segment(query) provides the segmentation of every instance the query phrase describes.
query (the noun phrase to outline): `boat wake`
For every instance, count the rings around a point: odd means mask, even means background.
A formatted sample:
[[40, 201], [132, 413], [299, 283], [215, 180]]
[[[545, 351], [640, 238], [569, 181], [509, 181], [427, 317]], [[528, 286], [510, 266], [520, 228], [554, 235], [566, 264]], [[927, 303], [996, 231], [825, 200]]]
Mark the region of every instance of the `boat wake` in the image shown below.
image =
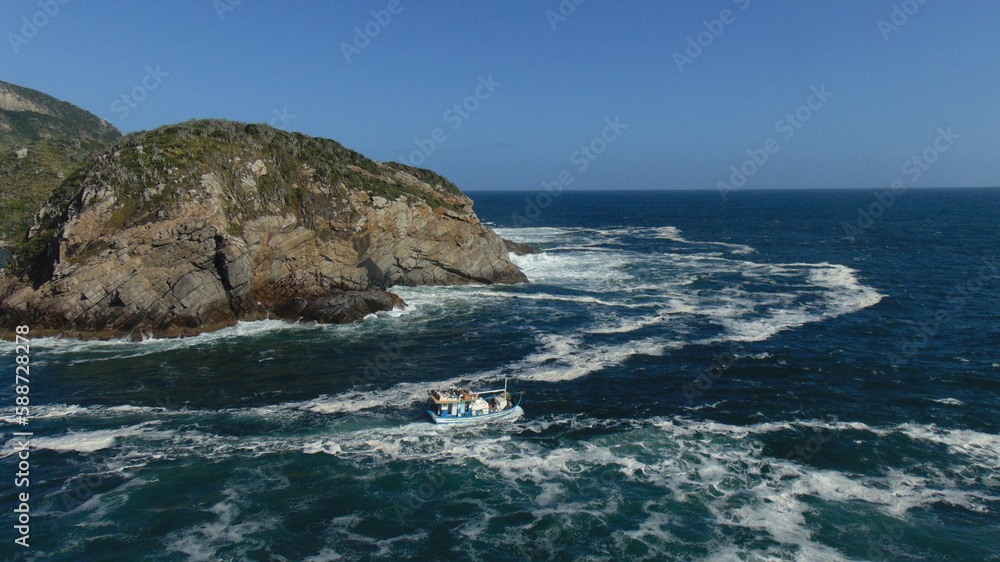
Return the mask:
[[[430, 486], [434, 495], [453, 504], [474, 504], [476, 514], [453, 521], [468, 538], [497, 546], [509, 540], [528, 550], [542, 535], [549, 544], [571, 544], [576, 529], [598, 525], [610, 529], [620, 548], [643, 548], [660, 556], [705, 546], [678, 534], [678, 530], [703, 527], [731, 530], [714, 536], [708, 558], [756, 557], [838, 560], [855, 558], [816, 538], [831, 529], [816, 527], [817, 517], [836, 522], [844, 512], [860, 516], [882, 531], [880, 542], [851, 546], [890, 556], [903, 551], [906, 534], [926, 532], [918, 515], [934, 506], [946, 505], [972, 519], [989, 518], [1000, 506], [1000, 435], [919, 424], [873, 427], [863, 423], [807, 420], [739, 425], [677, 417], [597, 419], [580, 414], [523, 416], [521, 411], [495, 423], [444, 428], [422, 421], [375, 418], [332, 417], [302, 410], [299, 405], [283, 404], [271, 410], [295, 417], [292, 431], [237, 435], [211, 430], [234, 418], [261, 416], [259, 409], [200, 412], [192, 425], [189, 411], [147, 413], [149, 420], [112, 429], [69, 432], [37, 440], [37, 450], [76, 456], [79, 473], [74, 478], [115, 478], [115, 487], [101, 493], [102, 501], [89, 501], [72, 509], [83, 525], [96, 528], [119, 517], [124, 503], [110, 500], [140, 486], [159, 487], [147, 472], [206, 463], [247, 463], [253, 458], [267, 471], [248, 475], [238, 472], [222, 479], [225, 489], [258, 494], [276, 486], [289, 491], [292, 475], [310, 462], [322, 467], [324, 489], [342, 488], [349, 473], [351, 493], [364, 495], [376, 511], [423, 504], [421, 487]], [[234, 496], [209, 509], [218, 516], [215, 523], [195, 524], [174, 533], [174, 547], [182, 553], [212, 552], [275, 518], [243, 514]], [[134, 418], [136, 411], [62, 406], [68, 421], [102, 415], [107, 423]], [[344, 526], [330, 544], [345, 548], [366, 534], [364, 520], [341, 520]], [[854, 471], [819, 467], [814, 460], [842, 454], [871, 460]], [[503, 505], [520, 505], [526, 520], [501, 536], [489, 531], [506, 518]], [[386, 495], [383, 482], [396, 477], [401, 462], [417, 477], [399, 493]], [[904, 451], [942, 445], [949, 454], [915, 464]], [[739, 539], [739, 529], [763, 532], [772, 540], [771, 546], [745, 545]], [[477, 486], [442, 488], [433, 474], [458, 475]], [[404, 509], [401, 523], [418, 533], [419, 520]], [[484, 486], [504, 496], [483, 498], [476, 490]]]

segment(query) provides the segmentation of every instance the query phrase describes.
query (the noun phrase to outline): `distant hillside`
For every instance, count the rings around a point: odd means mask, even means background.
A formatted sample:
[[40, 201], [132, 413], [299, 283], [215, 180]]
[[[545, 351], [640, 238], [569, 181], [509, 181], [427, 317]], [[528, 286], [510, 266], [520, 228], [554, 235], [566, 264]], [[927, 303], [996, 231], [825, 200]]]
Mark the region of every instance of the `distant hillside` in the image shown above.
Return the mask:
[[0, 216], [0, 246], [23, 239], [30, 224], [32, 216], [60, 183], [91, 156], [119, 138], [121, 134], [114, 126], [85, 110], [38, 91], [0, 81], [0, 206], [4, 211]]
[[112, 142], [121, 136], [120, 132], [108, 122], [72, 104], [35, 90], [0, 81], [0, 147], [9, 147], [28, 144], [38, 140], [60, 137], [87, 138], [104, 143]]

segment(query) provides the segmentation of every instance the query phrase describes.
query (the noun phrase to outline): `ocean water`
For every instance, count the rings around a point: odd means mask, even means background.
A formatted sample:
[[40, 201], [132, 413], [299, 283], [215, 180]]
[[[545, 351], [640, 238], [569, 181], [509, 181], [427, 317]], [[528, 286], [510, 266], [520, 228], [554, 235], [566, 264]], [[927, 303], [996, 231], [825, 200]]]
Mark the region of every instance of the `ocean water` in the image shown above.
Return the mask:
[[[30, 344], [32, 418], [27, 426], [13, 425], [15, 349], [0, 343], [0, 372], [5, 373], [1, 559], [26, 560], [1000, 560], [1000, 190], [912, 190], [880, 203], [871, 190], [733, 192], [724, 202], [717, 192], [473, 193], [478, 214], [505, 237], [543, 247], [544, 254], [515, 258], [532, 281], [526, 285], [396, 289], [410, 307], [341, 327], [259, 321], [188, 339], [107, 342], [37, 339]], [[482, 389], [500, 386], [504, 377], [526, 397], [514, 418], [474, 427], [439, 427], [429, 423], [422, 407], [428, 388], [459, 383]], [[30, 487], [14, 489], [17, 458], [11, 431], [31, 431]], [[30, 491], [30, 549], [16, 545], [15, 491]]]

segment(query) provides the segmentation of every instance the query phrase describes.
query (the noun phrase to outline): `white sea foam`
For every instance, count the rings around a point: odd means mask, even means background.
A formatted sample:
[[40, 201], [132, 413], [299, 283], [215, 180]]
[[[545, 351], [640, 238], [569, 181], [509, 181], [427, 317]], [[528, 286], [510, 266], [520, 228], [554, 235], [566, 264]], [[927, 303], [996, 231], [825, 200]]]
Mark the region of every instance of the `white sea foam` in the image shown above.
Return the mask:
[[655, 228], [647, 230], [652, 233], [655, 238], [665, 239], [692, 245], [716, 245], [731, 248], [733, 253], [738, 254], [748, 254], [757, 251], [751, 247], [741, 244], [736, 244], [712, 241], [692, 241], [683, 237], [679, 228], [671, 226]]
[[159, 338], [147, 337], [138, 342], [123, 338], [108, 340], [78, 340], [60, 337], [45, 337], [32, 340], [32, 346], [37, 348], [45, 355], [61, 355], [66, 354], [83, 356], [73, 360], [71, 364], [142, 357], [159, 353], [198, 347], [216, 345], [223, 341], [242, 338], [250, 338], [269, 333], [285, 331], [304, 331], [321, 329], [316, 323], [293, 323], [280, 320], [263, 320], [248, 322], [239, 322], [233, 326], [195, 336], [174, 338]]
[[[656, 256], [636, 255], [621, 250], [618, 260], [595, 259], [586, 252], [569, 252], [552, 255], [530, 256], [521, 262], [533, 277], [545, 283], [584, 288], [602, 296], [577, 296], [571, 297], [537, 294], [525, 298], [540, 300], [568, 300], [608, 307], [617, 305], [632, 309], [652, 308], [658, 311], [640, 316], [620, 317], [604, 314], [598, 315], [596, 325], [583, 329], [588, 334], [622, 334], [667, 324], [681, 327], [696, 317], [723, 324], [726, 332], [696, 343], [713, 343], [731, 341], [763, 341], [782, 331], [857, 311], [878, 303], [883, 295], [858, 282], [855, 271], [843, 266], [826, 263], [760, 264], [743, 260], [727, 259], [715, 255], [665, 254]], [[797, 287], [784, 280], [774, 285], [781, 290], [769, 292], [759, 287], [750, 292], [737, 285], [730, 285], [710, 293], [703, 293], [690, 287], [694, 280], [690, 277], [661, 284], [635, 283], [630, 276], [615, 276], [631, 263], [644, 263], [648, 272], [658, 272], [667, 263], [681, 275], [696, 272], [707, 278], [737, 274], [767, 284], [779, 279], [800, 278], [803, 282]], [[672, 226], [651, 231], [658, 237], [691, 244]], [[660, 295], [643, 295], [640, 299], [612, 297], [608, 290], [643, 291], [660, 291]], [[575, 231], [563, 228], [559, 234], [573, 236]], [[662, 308], [664, 299], [670, 303], [670, 308]], [[555, 235], [554, 231], [545, 231], [546, 236]], [[631, 229], [632, 235], [642, 230]]]
[[950, 398], [934, 399], [931, 401], [946, 405], [957, 406], [965, 406], [966, 404], [960, 400], [954, 398]]
[[[617, 334], [634, 332], [651, 326], [655, 326], [664, 323], [670, 314], [679, 314], [681, 310], [663, 309], [652, 315], [630, 318], [610, 317], [606, 319], [600, 319], [592, 326], [582, 329], [582, 332], [589, 334]], [[633, 305], [628, 306], [635, 308], [652, 306], [654, 305]]]
[[540, 380], [550, 382], [572, 380], [614, 365], [619, 365], [636, 355], [658, 356], [663, 354], [668, 344], [647, 339], [614, 345], [586, 346], [576, 336], [556, 335], [541, 336], [542, 346], [536, 352], [509, 366], [509, 370], [519, 378], [527, 380]]
[[[84, 415], [90, 412], [89, 408], [79, 405], [47, 404], [35, 405], [31, 410], [31, 417], [38, 419], [48, 419], [79, 416]], [[4, 421], [8, 423], [13, 423], [13, 418], [5, 418]]]
[[[723, 341], [764, 341], [785, 330], [851, 313], [877, 304], [884, 297], [880, 293], [859, 283], [853, 270], [843, 266], [827, 264], [786, 264], [786, 265], [754, 267], [750, 269], [766, 269], [770, 275], [789, 276], [805, 275], [809, 282], [825, 290], [812, 294], [813, 301], [800, 303], [800, 298], [809, 294], [805, 292], [744, 293], [740, 290], [724, 292], [714, 299], [714, 305], [710, 304], [701, 311], [727, 327], [724, 335], [706, 340], [699, 343], [713, 343]], [[748, 311], [755, 311], [754, 315], [747, 315]]]
[[155, 432], [152, 428], [157, 422], [150, 422], [142, 424], [114, 429], [76, 432], [72, 431], [56, 436], [42, 436], [34, 437], [31, 441], [32, 446], [37, 449], [44, 449], [56, 451], [71, 451], [89, 453], [113, 447], [117, 439], [145, 434], [146, 438], [156, 437], [163, 438], [164, 434], [159, 432]]
[[491, 293], [487, 292], [482, 294], [489, 295], [504, 296], [508, 298], [535, 301], [568, 302], [580, 304], [587, 304], [608, 307], [631, 308], [651, 308], [656, 306], [656, 304], [650, 303], [638, 303], [608, 300], [593, 296], [586, 295], [582, 296], [574, 296], [558, 295], [543, 293], [531, 293], [511, 294]]
[[515, 257], [514, 261], [524, 272], [532, 283], [565, 287], [598, 292], [613, 290], [629, 286], [629, 282], [634, 277], [622, 269], [634, 259], [628, 253], [619, 251], [609, 253], [586, 251], [573, 251], [537, 254], [520, 257]]
[[542, 264], [546, 265], [554, 260], [548, 253], [544, 252], [539, 254], [529, 254], [522, 256], [514, 255], [510, 255], [510, 260], [524, 272], [531, 272], [538, 266]]
[[510, 290], [482, 285], [465, 285], [467, 286], [394, 287], [390, 289], [407, 303], [406, 308], [377, 314], [377, 318], [385, 318], [389, 321], [377, 327], [389, 330], [398, 329], [392, 321], [398, 318], [406, 318], [410, 325], [452, 313], [455, 308], [467, 308], [480, 309], [492, 306], [515, 295]]
[[965, 455], [977, 462], [981, 466], [988, 468], [1000, 468], [1000, 435], [984, 433], [966, 429], [949, 429], [941, 428], [935, 425], [909, 424], [903, 424], [898, 429], [913, 439], [945, 445], [952, 454]]
[[194, 526], [172, 534], [166, 538], [168, 551], [181, 553], [187, 555], [189, 560], [218, 560], [217, 552], [220, 548], [237, 545], [243, 550], [251, 550], [262, 545], [259, 540], [250, 539], [250, 536], [272, 526], [269, 522], [258, 520], [235, 522], [240, 516], [240, 510], [237, 504], [241, 491], [234, 489], [228, 489], [223, 492], [226, 498], [210, 507], [208, 511], [215, 515], [215, 520], [204, 524]]
[[572, 229], [553, 227], [529, 227], [527, 228], [494, 228], [493, 230], [502, 237], [516, 242], [525, 243], [540, 243], [561, 239], [574, 230]]
[[366, 410], [393, 405], [397, 407], [411, 405], [425, 398], [427, 386], [411, 383], [402, 383], [383, 390], [372, 390], [364, 392], [347, 392], [332, 396], [324, 395], [308, 401], [295, 403], [285, 404], [284, 407], [324, 414], [347, 413], [354, 413]]
[[335, 551], [327, 547], [325, 547], [316, 554], [308, 557], [303, 560], [303, 562], [332, 562], [343, 559], [343, 557]]
[[588, 246], [618, 242], [621, 236], [630, 236], [644, 238], [669, 240], [688, 245], [713, 245], [729, 248], [733, 254], [746, 254], [756, 252], [753, 248], [745, 245], [714, 241], [693, 241], [684, 237], [679, 228], [671, 226], [661, 227], [624, 227], [605, 229], [539, 227], [531, 228], [495, 228], [494, 230], [503, 237], [522, 243], [543, 244], [559, 243], [568, 240], [585, 240], [589, 242]]

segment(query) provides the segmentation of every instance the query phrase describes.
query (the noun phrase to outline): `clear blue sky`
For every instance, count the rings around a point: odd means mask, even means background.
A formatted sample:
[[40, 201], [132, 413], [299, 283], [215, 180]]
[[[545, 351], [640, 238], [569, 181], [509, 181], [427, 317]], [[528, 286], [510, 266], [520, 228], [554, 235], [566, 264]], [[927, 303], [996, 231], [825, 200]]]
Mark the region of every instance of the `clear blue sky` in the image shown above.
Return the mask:
[[[713, 189], [772, 137], [778, 147], [745, 183], [744, 188], [883, 187], [898, 179], [912, 186], [1000, 186], [1000, 3], [993, 0], [845, 0], [818, 2], [765, 0], [636, 1], [563, 0], [576, 11], [557, 21], [561, 0], [399, 0], [398, 13], [385, 25], [371, 23], [371, 12], [387, 10], [390, 0], [264, 2], [260, 0], [95, 1], [69, 0], [53, 17], [39, 15], [44, 4], [68, 0], [4, 0], [0, 6], [0, 79], [47, 92], [96, 113], [126, 132], [205, 116], [277, 124], [283, 128], [334, 139], [377, 160], [410, 159], [419, 139], [434, 152], [419, 159], [466, 189], [536, 189], [568, 169], [575, 189]], [[833, 96], [799, 113], [808, 117], [789, 139], [778, 121], [808, 102], [813, 87], [824, 86]], [[937, 142], [944, 151], [916, 178], [905, 174], [902, 165]], [[379, 33], [347, 60], [342, 50], [365, 26]], [[702, 31], [703, 51], [678, 67], [678, 57]], [[604, 134], [614, 142], [595, 141], [593, 160], [574, 152]], [[628, 128], [605, 132], [606, 119], [617, 119]], [[941, 142], [937, 130], [949, 127], [959, 138]], [[130, 108], [120, 97], [133, 92], [144, 99]], [[458, 102], [474, 109], [464, 115], [447, 111]], [[169, 75], [147, 79], [147, 67]], [[710, 24], [729, 9], [728, 23]], [[45, 25], [25, 29], [23, 17]], [[478, 88], [480, 81], [491, 77], [496, 86]]]

